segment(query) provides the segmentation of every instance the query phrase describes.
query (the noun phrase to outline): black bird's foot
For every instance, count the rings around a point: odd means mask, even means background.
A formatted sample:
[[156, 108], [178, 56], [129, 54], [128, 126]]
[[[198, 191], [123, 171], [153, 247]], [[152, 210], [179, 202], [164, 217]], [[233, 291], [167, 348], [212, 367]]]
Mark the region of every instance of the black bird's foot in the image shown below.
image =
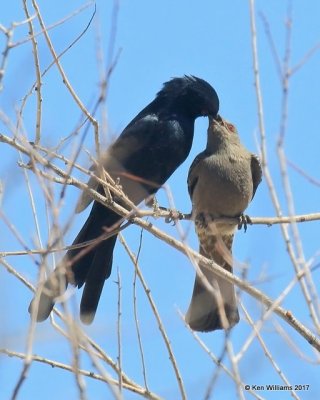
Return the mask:
[[251, 218], [248, 215], [242, 214], [239, 217], [238, 230], [241, 230], [243, 226], [245, 233], [247, 230], [247, 226], [252, 224]]
[[145, 201], [145, 203], [147, 207], [152, 208], [153, 212], [153, 216], [156, 218], [158, 218], [160, 214], [160, 210], [163, 209], [160, 207], [155, 195], [150, 195]]
[[158, 211], [166, 212], [170, 215], [165, 216], [165, 221], [166, 223], [170, 223], [173, 222], [173, 226], [177, 220], [181, 220], [186, 218], [185, 217], [186, 215], [177, 210], [166, 208], [167, 207], [158, 206]]
[[170, 214], [164, 218], [166, 223], [171, 223], [172, 221], [174, 226], [176, 222], [178, 220], [186, 219], [185, 218], [185, 214], [184, 214], [177, 210], [164, 208], [165, 207], [160, 207], [161, 210], [166, 211]]
[[155, 210], [157, 210], [159, 209], [159, 205], [155, 195], [151, 195], [149, 196], [145, 199], [145, 203], [147, 207], [152, 208]]
[[185, 214], [184, 214], [179, 211], [160, 206], [155, 196], [149, 196], [149, 198], [145, 200], [145, 202], [146, 206], [152, 208], [154, 213], [154, 216], [157, 217], [161, 215], [161, 211], [167, 212], [169, 215], [165, 217], [165, 222], [169, 223], [173, 222], [175, 225], [175, 221], [185, 219]]
[[166, 213], [170, 214], [165, 217], [165, 222], [167, 223], [171, 223], [172, 221], [174, 226], [177, 220], [180, 220], [185, 219], [185, 214], [184, 214], [177, 210], [171, 209], [165, 207], [159, 206], [159, 210], [161, 211], [168, 212]]

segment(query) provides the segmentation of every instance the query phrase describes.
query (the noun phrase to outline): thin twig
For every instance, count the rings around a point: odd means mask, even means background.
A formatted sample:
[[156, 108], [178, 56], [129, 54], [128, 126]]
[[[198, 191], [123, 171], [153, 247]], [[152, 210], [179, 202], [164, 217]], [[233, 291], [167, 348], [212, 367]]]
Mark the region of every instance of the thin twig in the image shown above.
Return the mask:
[[[260, 79], [259, 68], [257, 44], [257, 36], [256, 29], [254, 0], [249, 0], [250, 10], [251, 32], [251, 37], [253, 60], [253, 64], [255, 81], [258, 110], [259, 125], [261, 144], [261, 153], [263, 173], [266, 180], [270, 195], [278, 217], [282, 217], [282, 213], [278, 197], [276, 193], [267, 162], [267, 152], [265, 130], [264, 125], [263, 106]], [[293, 263], [295, 262], [295, 258], [290, 241], [286, 226], [282, 224], [281, 229], [290, 257]], [[320, 341], [316, 346], [319, 351], [319, 347]], [[288, 322], [291, 324], [294, 320]], [[290, 317], [290, 312], [287, 316]], [[286, 320], [285, 314], [283, 316]], [[306, 339], [309, 334], [305, 337]]]
[[[216, 366], [224, 371], [232, 380], [236, 381], [236, 377], [233, 373], [222, 361], [219, 357], [215, 356], [215, 355], [199, 336], [195, 331], [191, 330], [191, 329], [186, 323], [183, 315], [181, 311], [179, 310], [178, 309], [178, 313], [180, 317], [184, 323], [185, 326], [192, 335], [196, 341], [205, 352], [216, 365]], [[257, 394], [250, 388], [248, 391], [251, 394], [257, 399], [260, 400], [264, 400], [264, 398], [263, 398]], [[242, 383], [243, 387], [246, 384]]]
[[159, 313], [152, 297], [151, 292], [145, 280], [138, 264], [134, 255], [123, 238], [123, 237], [120, 233], [119, 238], [121, 243], [124, 247], [135, 267], [138, 276], [141, 283], [143, 287], [153, 312], [158, 324], [158, 326], [162, 336], [169, 355], [169, 358], [173, 367], [180, 391], [181, 397], [184, 400], [188, 399], [187, 398], [182, 378], [177, 364], [176, 359], [173, 353], [170, 342]]
[[[88, 8], [95, 4], [94, 0], [91, 0], [81, 6], [77, 9], [73, 11], [68, 15], [50, 25], [47, 26], [46, 29], [48, 31], [52, 30], [57, 27], [64, 24], [68, 21]], [[32, 37], [37, 38], [39, 36], [43, 34], [43, 30], [38, 31], [40, 32], [36, 32], [31, 36], [29, 35], [25, 38], [18, 41], [14, 42], [11, 44], [11, 48], [17, 47], [22, 45], [32, 40]], [[19, 23], [13, 23], [14, 27], [18, 26], [22, 24], [25, 24], [29, 22], [29, 20], [25, 20]], [[30, 19], [35, 19], [37, 15], [33, 15]]]
[[[52, 367], [59, 368], [73, 373], [74, 371], [73, 367], [69, 365], [52, 360], [36, 355], [32, 355], [32, 360], [38, 362], [46, 364]], [[128, 390], [143, 396], [144, 397], [151, 400], [163, 400], [162, 398], [153, 393], [148, 392], [144, 389], [139, 387], [128, 384], [124, 382], [123, 387]], [[78, 374], [94, 379], [116, 386], [119, 382], [115, 379], [111, 378], [106, 379], [103, 375], [97, 374], [91, 371], [80, 369]], [[0, 348], [0, 353], [8, 356], [9, 357], [14, 357], [18, 358], [23, 359], [25, 358], [25, 354]]]
[[[279, 135], [277, 143], [277, 150], [280, 166], [281, 177], [289, 213], [289, 215], [295, 215], [295, 211], [294, 200], [291, 187], [290, 179], [288, 174], [284, 144], [288, 121], [288, 109], [290, 74], [291, 41], [292, 31], [292, 3], [289, 2], [286, 27], [286, 42], [285, 53], [283, 63], [282, 96], [281, 118]], [[281, 228], [289, 255], [296, 274], [298, 274], [306, 263], [301, 239], [298, 227], [294, 220], [290, 225], [293, 240], [290, 240], [290, 234], [287, 226], [282, 225]], [[320, 330], [320, 321], [311, 299], [310, 291], [315, 292], [315, 286], [309, 273], [299, 281], [303, 295], [305, 298], [313, 321], [319, 332]]]
[[[259, 332], [256, 328], [255, 324], [251, 318], [245, 307], [242, 306], [242, 309], [249, 323], [253, 330], [256, 334], [256, 336], [260, 344], [264, 354], [270, 362], [272, 366], [278, 374], [284, 383], [287, 387], [294, 387], [290, 383], [285, 375], [275, 361], [273, 356], [271, 352], [269, 350], [267, 346]], [[290, 392], [293, 398], [297, 400], [299, 400], [299, 398], [296, 393], [292, 388]]]
[[34, 63], [36, 75], [36, 82], [37, 104], [36, 122], [35, 135], [35, 142], [36, 144], [40, 142], [41, 129], [42, 109], [42, 84], [40, 68], [40, 63], [38, 51], [38, 44], [36, 39], [34, 35], [33, 20], [32, 20], [28, 10], [27, 1], [23, 0], [24, 11], [28, 20], [29, 30], [29, 34], [31, 39], [33, 50]]
[[[39, 171], [42, 175], [59, 183], [66, 183], [89, 193], [92, 199], [104, 204], [106, 203], [106, 198], [102, 195], [79, 180], [69, 175], [68, 172], [61, 169], [35, 151], [32, 147], [27, 148], [15, 138], [11, 138], [0, 133], [0, 141], [9, 145], [29, 156], [34, 158], [34, 160], [43, 166], [50, 169], [63, 179], [61, 180], [53, 177], [42, 171]], [[310, 214], [288, 216], [266, 217], [250, 217], [252, 224], [262, 224], [270, 226], [276, 224], [288, 224], [294, 222], [307, 222], [320, 220], [320, 213], [312, 213]], [[188, 220], [191, 218], [191, 214], [184, 214], [175, 210], [165, 210], [159, 209], [155, 211], [153, 210], [139, 210], [135, 208], [135, 213], [141, 217], [150, 216], [169, 218], [173, 220], [178, 219], [184, 219]], [[100, 178], [96, 176], [91, 172], [90, 176], [97, 180], [98, 183], [106, 185], [109, 189], [123, 200], [125, 200], [130, 207], [136, 207], [133, 203], [128, 200], [118, 188], [104, 181]], [[218, 218], [216, 221], [234, 224], [240, 223], [238, 218]], [[121, 212], [116, 203], [109, 204], [106, 205], [111, 208], [116, 212], [122, 213]], [[89, 171], [77, 165], [77, 168], [83, 172]], [[61, 159], [66, 162], [66, 158], [61, 156]]]
[[[129, 212], [131, 222], [137, 224], [147, 230], [155, 236], [165, 241], [169, 244], [188, 256], [190, 255], [206, 266], [213, 269], [219, 276], [228, 280], [229, 282], [234, 283], [257, 299], [261, 301], [268, 307], [272, 306], [273, 302], [261, 292], [240, 280], [211, 261], [209, 261], [194, 251], [175, 239], [165, 234], [153, 225], [139, 218], [132, 216], [136, 213]], [[292, 316], [292, 318], [288, 317], [285, 310], [279, 307], [274, 311], [279, 315], [293, 327], [311, 344], [316, 348], [320, 350], [320, 342], [311, 332]], [[111, 208], [124, 217], [128, 215], [128, 211], [122, 207], [114, 203], [107, 205]], [[0, 141], [8, 142], [16, 146], [24, 152], [27, 152], [23, 146], [17, 144], [16, 140], [8, 138], [0, 134]], [[90, 188], [90, 193], [95, 200], [104, 203], [105, 197], [91, 189]], [[86, 185], [72, 177], [73, 184], [81, 189], [88, 190]], [[54, 167], [55, 171], [60, 175], [66, 177], [65, 173], [57, 167]], [[37, 154], [44, 164], [50, 167], [52, 164]]]
[[[229, 331], [225, 331], [224, 340], [224, 344], [222, 348], [221, 353], [217, 360], [216, 359], [216, 364], [217, 368], [215, 368], [214, 372], [210, 380], [204, 396], [204, 400], [210, 400], [212, 394], [216, 383], [217, 383], [219, 376], [221, 375], [222, 369], [221, 367], [223, 359], [224, 359], [227, 353], [227, 341], [229, 340], [230, 336], [230, 329]], [[233, 378], [236, 383], [236, 377], [237, 376], [233, 375]]]
[[226, 347], [229, 358], [231, 362], [232, 369], [235, 377], [236, 390], [237, 396], [240, 400], [245, 400], [243, 390], [243, 381], [240, 377], [240, 375], [239, 366], [234, 353], [233, 346], [232, 342], [228, 340], [226, 342]]
[[320, 180], [318, 179], [316, 179], [310, 175], [304, 170], [299, 166], [294, 163], [287, 158], [287, 164], [291, 167], [296, 171], [308, 181], [313, 184], [319, 187], [320, 187]]
[[119, 392], [122, 393], [123, 382], [122, 377], [122, 328], [121, 324], [122, 316], [122, 305], [121, 298], [122, 294], [121, 292], [122, 288], [121, 283], [121, 277], [120, 272], [118, 267], [117, 274], [118, 296], [118, 308], [117, 329], [118, 349], [118, 353], [117, 360], [118, 358], [119, 382]]
[[98, 131], [98, 124], [96, 120], [92, 116], [89, 112], [76, 93], [69, 81], [60, 62], [57, 54], [54, 48], [50, 38], [43, 19], [41, 15], [39, 7], [36, 1], [32, 0], [32, 3], [35, 10], [41, 27], [49, 49], [51, 53], [59, 71], [61, 75], [63, 82], [66, 86], [72, 96], [74, 100], [81, 110], [92, 124], [94, 129], [96, 135]]
[[[81, 348], [89, 353], [90, 357], [97, 357], [107, 363], [118, 375], [119, 371], [117, 363], [112, 360], [111, 357], [106, 354], [104, 350], [78, 327], [78, 333], [82, 335], [78, 343]], [[147, 398], [160, 400], [160, 398], [155, 394], [138, 385], [132, 380], [122, 371], [121, 371], [123, 383], [123, 387], [126, 389], [132, 390], [137, 393], [141, 394]], [[30, 284], [27, 280], [8, 263], [4, 259], [0, 258], [0, 263], [6, 268], [8, 272], [12, 274], [27, 287], [34, 292], [35, 290], [34, 286]], [[86, 376], [92, 376], [93, 378], [103, 380], [111, 385], [116, 385], [117, 387], [119, 381], [111, 378], [109, 376], [102, 372], [102, 368], [98, 366], [101, 371], [102, 378], [97, 378], [93, 372], [83, 373], [83, 369], [78, 372]], [[47, 363], [51, 365], [51, 361], [39, 356], [31, 356], [31, 360]], [[70, 335], [65, 332], [53, 321], [54, 327], [69, 340], [71, 340]], [[65, 322], [67, 322], [66, 317], [55, 307], [52, 311]], [[22, 353], [14, 353], [22, 355], [19, 357], [24, 359], [28, 356]], [[2, 349], [0, 352], [6, 353], [7, 350]], [[93, 364], [97, 367], [97, 361]], [[73, 372], [72, 367], [68, 369]], [[88, 343], [85, 347], [83, 343]], [[89, 345], [91, 349], [88, 348]]]
[[[144, 355], [143, 344], [140, 329], [138, 314], [137, 303], [137, 294], [136, 290], [137, 276], [137, 272], [136, 267], [134, 271], [133, 290], [133, 301], [134, 315], [136, 330], [138, 341], [142, 367], [142, 372], [145, 386], [147, 390], [148, 390], [146, 364]], [[141, 228], [139, 242], [139, 246], [136, 257], [135, 262], [135, 266], [138, 262], [142, 246], [143, 230]]]

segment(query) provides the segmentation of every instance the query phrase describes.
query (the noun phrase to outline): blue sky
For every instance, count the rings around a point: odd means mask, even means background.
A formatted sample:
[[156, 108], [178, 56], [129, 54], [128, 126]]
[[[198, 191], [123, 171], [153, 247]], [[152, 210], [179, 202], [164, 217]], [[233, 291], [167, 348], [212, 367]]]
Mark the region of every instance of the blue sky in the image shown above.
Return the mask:
[[[62, 57], [61, 62], [78, 96], [90, 108], [97, 97], [99, 86], [99, 64], [97, 60], [97, 36], [101, 36], [101, 49], [107, 63], [110, 52], [110, 34], [116, 32], [112, 57], [121, 52], [108, 85], [107, 111], [99, 111], [96, 116], [101, 123], [102, 142], [107, 145], [154, 96], [164, 82], [175, 76], [193, 74], [210, 82], [219, 94], [221, 114], [237, 126], [242, 142], [255, 153], [259, 136], [257, 108], [252, 61], [249, 2], [241, 0], [207, 1], [120, 1], [115, 32], [112, 26], [112, 3], [98, 0], [95, 18], [85, 35]], [[203, 398], [208, 383], [216, 367], [184, 327], [176, 309], [186, 312], [193, 285], [194, 273], [190, 262], [180, 254], [144, 231], [140, 264], [168, 333], [190, 399]], [[281, 62], [286, 48], [286, 24], [288, 1], [256, 1], [258, 47], [269, 165], [284, 213], [288, 212], [282, 185], [276, 148], [281, 118], [282, 87], [262, 16], [267, 20]], [[287, 127], [285, 145], [286, 157], [316, 179], [320, 180], [318, 164], [320, 113], [320, 53], [316, 52], [290, 79]], [[117, 267], [121, 274], [123, 290], [123, 366], [126, 373], [139, 383], [143, 383], [132, 309], [132, 291], [133, 267], [119, 242], [115, 250], [113, 275], [106, 284], [94, 324], [85, 330], [116, 360], [117, 354], [116, 322], [117, 308]], [[248, 280], [272, 298], [278, 297], [295, 275], [278, 227], [254, 226], [236, 236], [234, 248], [235, 260], [249, 264]], [[312, 359], [316, 358], [308, 344], [292, 329], [273, 315], [262, 328], [262, 337], [291, 384], [310, 384], [310, 390], [299, 394], [304, 399], [314, 399], [320, 395], [317, 366], [302, 359], [275, 330], [275, 324], [280, 324], [300, 350]], [[1, 208], [31, 248], [35, 248], [36, 232], [22, 170], [17, 165], [18, 153], [1, 143], [0, 177], [5, 189]], [[43, 79], [42, 145], [53, 147], [76, 127], [81, 114], [64, 85], [56, 68], [52, 68]], [[144, 294], [139, 287], [138, 298], [139, 316], [147, 363], [149, 388], [168, 400], [179, 398], [178, 387], [154, 318]], [[25, 352], [29, 316], [26, 310], [32, 293], [0, 265], [1, 292], [0, 297], [1, 316], [0, 347]], [[0, 109], [15, 123], [22, 100], [35, 80], [31, 43], [10, 50], [0, 97]], [[292, 35], [290, 49], [290, 66], [296, 66], [312, 48], [320, 42], [320, 3], [315, 0], [305, 2], [292, 1]], [[73, 376], [56, 368], [34, 363], [20, 393], [20, 399], [79, 398]], [[178, 209], [189, 213], [190, 205], [186, 182], [188, 168], [194, 157], [205, 146], [207, 121], [203, 118], [196, 121], [194, 144], [189, 157], [168, 182]], [[256, 339], [239, 365], [241, 378], [250, 384], [282, 384]], [[37, 326], [34, 353], [66, 363], [71, 363], [70, 347], [47, 321]], [[319, 208], [319, 186], [313, 185], [294, 170], [289, 169], [296, 212], [302, 214], [317, 212]], [[94, 11], [92, 6], [49, 32], [56, 50], [61, 53], [84, 29]], [[21, 361], [0, 355], [0, 399], [9, 399], [22, 367]], [[80, 1], [66, 3], [60, 0], [53, 3], [39, 0], [39, 8], [48, 27], [83, 5]], [[299, 226], [305, 259], [314, 258], [313, 266], [319, 262], [318, 221]], [[300, 287], [296, 285], [283, 304], [303, 323], [314, 330]], [[252, 216], [273, 216], [274, 212], [267, 186], [263, 181], [248, 212]], [[37, 267], [30, 257], [6, 258], [20, 272], [35, 284], [37, 277]], [[2, 11], [0, 22], [3, 26], [25, 19], [21, 2], [13, 0]], [[34, 139], [36, 109], [36, 97], [34, 93], [29, 99], [23, 115], [24, 128], [30, 140]], [[240, 350], [251, 330], [242, 312], [240, 322], [231, 332], [231, 341], [235, 352]], [[37, 187], [35, 179], [31, 177], [39, 216], [42, 240], [46, 243], [48, 228], [42, 192]], [[59, 217], [62, 224], [72, 216], [79, 193], [76, 188], [69, 188]], [[215, 389], [216, 398], [236, 398], [234, 383], [222, 373]], [[22, 248], [1, 219], [0, 251], [18, 250]], [[109, 391], [103, 383], [86, 379], [89, 399], [109, 398]], [[215, 332], [199, 335], [218, 357], [222, 351], [223, 333]], [[261, 305], [243, 292], [241, 298], [253, 319], [258, 319], [261, 314]], [[39, 37], [40, 66], [43, 71], [52, 60], [44, 39]], [[131, 226], [124, 234], [133, 251], [139, 248], [140, 229]], [[75, 218], [64, 242], [69, 245], [87, 216], [85, 212]], [[197, 241], [189, 222], [183, 222], [189, 245], [196, 249]], [[14, 29], [13, 42], [26, 38], [29, 29], [24, 25]], [[177, 229], [160, 221], [151, 221], [171, 235], [178, 237]], [[91, 128], [85, 142], [85, 148], [94, 151], [93, 132]], [[267, 399], [279, 399], [279, 393], [265, 392], [257, 393]], [[76, 143], [68, 141], [63, 152], [69, 157]], [[11, 135], [4, 123], [0, 121], [0, 133]], [[88, 167], [89, 161], [84, 150], [79, 160]], [[168, 203], [162, 190], [157, 197], [162, 205]], [[5, 37], [0, 31], [0, 49], [5, 47]], [[84, 356], [83, 368], [92, 369], [90, 362]], [[76, 315], [79, 292], [72, 303]], [[319, 281], [319, 270], [314, 270], [314, 282]], [[125, 393], [124, 399], [137, 399], [130, 393]], [[281, 399], [291, 398], [289, 393], [281, 393]], [[54, 191], [57, 200], [61, 189], [57, 186]], [[107, 121], [107, 129], [103, 129], [104, 117]]]

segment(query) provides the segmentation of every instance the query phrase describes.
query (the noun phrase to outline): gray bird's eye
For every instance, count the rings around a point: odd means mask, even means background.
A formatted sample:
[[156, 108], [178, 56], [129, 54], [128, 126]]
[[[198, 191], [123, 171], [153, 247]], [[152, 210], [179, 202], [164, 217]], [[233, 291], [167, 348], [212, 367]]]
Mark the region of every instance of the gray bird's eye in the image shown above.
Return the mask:
[[226, 122], [225, 125], [229, 131], [232, 131], [230, 132], [235, 133], [236, 129], [235, 130], [235, 126], [230, 123]]

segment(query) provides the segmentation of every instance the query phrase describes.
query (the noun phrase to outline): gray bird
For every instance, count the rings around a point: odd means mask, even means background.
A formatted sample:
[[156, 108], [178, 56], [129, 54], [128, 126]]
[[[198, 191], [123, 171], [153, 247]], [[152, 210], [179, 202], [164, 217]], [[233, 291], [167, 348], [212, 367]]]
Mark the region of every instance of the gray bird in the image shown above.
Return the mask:
[[[192, 204], [192, 213], [200, 245], [200, 254], [214, 261], [227, 271], [232, 272], [232, 245], [235, 231], [237, 224], [214, 222], [217, 217], [238, 217], [240, 225], [244, 218], [243, 213], [252, 199], [262, 178], [262, 172], [259, 159], [241, 144], [236, 128], [231, 124], [219, 116], [214, 119], [210, 118], [209, 123], [206, 149], [197, 156], [190, 167], [188, 178], [188, 188]], [[195, 281], [191, 302], [186, 315], [186, 321], [193, 330], [200, 331], [212, 331], [218, 329], [229, 329], [239, 322], [239, 316], [234, 288], [232, 284], [221, 278], [207, 268], [200, 266]]]

